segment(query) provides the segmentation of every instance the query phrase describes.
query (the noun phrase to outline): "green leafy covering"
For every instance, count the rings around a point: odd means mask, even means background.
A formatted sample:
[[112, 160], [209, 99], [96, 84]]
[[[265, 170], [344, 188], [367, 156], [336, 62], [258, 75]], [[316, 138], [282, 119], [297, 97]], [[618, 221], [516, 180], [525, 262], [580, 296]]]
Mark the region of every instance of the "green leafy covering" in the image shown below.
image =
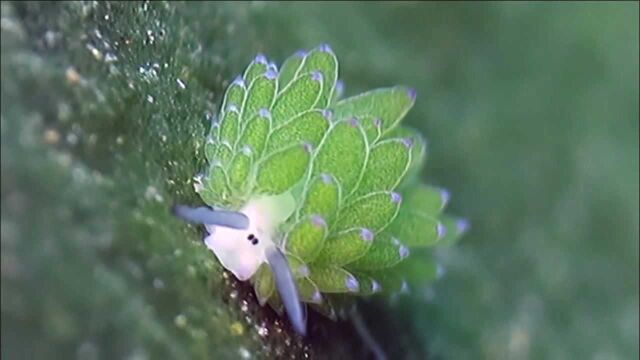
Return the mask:
[[380, 120], [381, 133], [384, 134], [395, 127], [412, 107], [415, 101], [415, 93], [412, 89], [402, 86], [373, 90], [359, 95], [342, 100], [332, 106], [336, 119], [361, 118], [371, 118]]
[[246, 151], [236, 153], [229, 166], [228, 173], [228, 177], [230, 189], [234, 192], [239, 193], [243, 193], [247, 184], [247, 179], [249, 178], [251, 167], [251, 157], [250, 150], [246, 148]]
[[296, 144], [270, 155], [262, 161], [259, 165], [256, 182], [256, 187], [259, 192], [269, 194], [279, 194], [290, 188], [297, 183], [308, 167], [310, 156], [310, 152], [306, 145]]
[[254, 60], [248, 65], [243, 75], [244, 82], [247, 86], [251, 84], [257, 78], [266, 72], [268, 66], [267, 61], [264, 55], [258, 54]]
[[340, 232], [327, 239], [322, 250], [318, 256], [314, 261], [314, 265], [327, 265], [342, 266], [351, 262], [357, 259], [367, 252], [373, 241], [374, 235], [370, 230], [366, 229], [357, 228]]
[[270, 109], [276, 93], [276, 89], [277, 85], [275, 75], [268, 72], [255, 78], [251, 83], [242, 111], [242, 119], [249, 119], [258, 113], [258, 110], [263, 109], [267, 110]]
[[445, 231], [443, 238], [439, 242], [439, 246], [450, 246], [455, 244], [468, 229], [469, 224], [468, 224], [467, 220], [447, 215], [443, 215], [440, 219]]
[[311, 274], [310, 278], [318, 287], [321, 292], [326, 293], [334, 293], [357, 292], [359, 287], [357, 279], [351, 274], [345, 270], [338, 267], [330, 266], [313, 266], [309, 269]]
[[376, 294], [382, 291], [382, 287], [379, 281], [370, 276], [363, 273], [353, 273], [359, 283], [359, 290], [358, 295], [363, 296], [368, 296]]
[[313, 146], [317, 146], [320, 141], [323, 137], [329, 125], [329, 121], [326, 114], [319, 110], [311, 110], [301, 114], [282, 124], [276, 129], [271, 134], [268, 145], [267, 152], [270, 152], [281, 149], [293, 143], [299, 143], [303, 142], [311, 144]]
[[224, 99], [221, 108], [224, 114], [229, 111], [234, 107], [239, 109], [243, 105], [246, 94], [246, 83], [240, 77], [237, 80], [231, 83], [225, 93]]
[[240, 112], [235, 107], [223, 113], [220, 124], [219, 137], [218, 141], [232, 145], [236, 142], [238, 136], [240, 125]]
[[288, 231], [285, 242], [287, 251], [296, 254], [304, 261], [309, 262], [313, 260], [323, 246], [328, 231], [326, 223], [323, 218], [317, 215], [312, 215], [296, 223], [292, 229]]
[[370, 272], [371, 276], [380, 282], [384, 292], [392, 294], [399, 292], [409, 292], [409, 291], [423, 288], [436, 280], [439, 275], [439, 265], [432, 255], [423, 251], [414, 251], [410, 260], [400, 262], [393, 268]]
[[204, 202], [216, 204], [215, 203], [225, 202], [230, 192], [228, 177], [225, 169], [218, 163], [213, 163], [208, 170], [203, 190], [201, 193]]
[[230, 144], [226, 142], [217, 142], [209, 139], [205, 147], [205, 155], [210, 162], [213, 163], [227, 164], [231, 159], [233, 154], [233, 150]]
[[403, 126], [398, 126], [386, 134], [386, 138], [398, 138], [409, 139], [411, 144], [411, 159], [409, 167], [400, 184], [399, 187], [403, 187], [406, 185], [414, 183], [419, 183], [421, 179], [420, 173], [424, 167], [427, 153], [427, 144], [425, 138], [418, 132], [410, 128]]
[[274, 279], [267, 263], [261, 265], [256, 273], [252, 278], [256, 296], [260, 304], [264, 305], [267, 301], [273, 294], [275, 289]]
[[282, 89], [286, 88], [289, 83], [295, 78], [302, 63], [304, 59], [305, 54], [301, 51], [286, 59], [283, 64], [279, 73], [278, 78], [279, 88]]
[[437, 216], [445, 207], [449, 199], [449, 194], [446, 190], [423, 184], [417, 184], [417, 185], [409, 187], [402, 192], [405, 202], [404, 206], [409, 209], [426, 215]]
[[396, 238], [395, 238], [388, 232], [384, 232], [376, 236], [376, 239], [366, 253], [361, 257], [348, 265], [348, 269], [367, 271], [385, 269], [394, 266], [407, 257], [410, 253], [409, 249]]
[[279, 125], [304, 112], [314, 108], [318, 101], [322, 93], [323, 85], [323, 77], [321, 73], [314, 71], [302, 75], [296, 78], [287, 85], [278, 95], [274, 104], [272, 111], [275, 125]]
[[401, 205], [401, 199], [400, 195], [396, 193], [383, 191], [370, 194], [357, 199], [341, 209], [340, 214], [335, 224], [332, 228], [333, 231], [341, 231], [357, 226], [368, 229], [373, 232], [376, 233], [382, 230], [392, 222]]
[[317, 304], [322, 303], [322, 294], [320, 290], [316, 284], [312, 280], [307, 277], [303, 277], [297, 280], [299, 296], [302, 302]]
[[361, 180], [355, 195], [362, 195], [377, 191], [390, 190], [395, 189], [405, 174], [411, 162], [411, 140], [403, 139], [391, 139], [378, 143], [371, 148], [364, 175]]
[[328, 45], [321, 45], [311, 51], [307, 54], [298, 70], [299, 73], [318, 71], [323, 74], [323, 86], [322, 93], [318, 101], [317, 106], [324, 109], [330, 105], [338, 75], [338, 63], [335, 55], [329, 47]]
[[319, 215], [328, 223], [332, 222], [339, 209], [341, 196], [341, 189], [335, 178], [327, 174], [321, 174], [310, 180], [306, 187], [306, 191], [299, 214], [300, 216], [315, 215]]
[[[638, 3], [515, 4], [506, 2], [444, 6], [420, 2], [399, 2], [387, 7], [355, 2], [340, 4], [281, 2], [2, 2], [2, 358], [275, 358], [346, 358], [367, 356], [353, 327], [312, 318], [310, 339], [291, 335], [287, 322], [260, 308], [202, 245], [200, 229], [175, 220], [166, 209], [172, 201], [198, 203], [194, 175], [207, 169], [220, 127], [208, 128], [215, 110], [221, 111], [225, 88], [256, 51], [268, 51], [279, 57], [319, 39], [330, 39], [339, 56], [348, 97], [368, 88], [406, 82], [420, 90], [417, 104], [400, 126], [371, 142], [367, 116], [359, 118], [371, 146], [409, 124], [430, 138], [428, 168], [408, 171], [397, 190], [408, 200], [403, 190], [426, 179], [456, 191], [458, 209], [472, 216], [475, 229], [463, 249], [440, 249], [436, 259], [412, 247], [409, 258], [378, 273], [352, 272], [361, 284], [359, 294], [366, 294], [365, 279], [401, 271], [412, 295], [397, 302], [362, 301], [358, 310], [389, 358], [638, 358], [638, 56]], [[449, 262], [450, 272], [433, 291], [423, 291], [441, 260]], [[319, 310], [335, 319], [339, 294], [324, 294]], [[199, 194], [206, 203], [225, 206], [221, 194], [204, 191]], [[451, 232], [444, 214], [436, 217], [448, 230], [436, 247], [447, 245]], [[384, 286], [384, 294], [401, 290], [402, 276]], [[237, 148], [214, 159], [228, 166]], [[333, 103], [342, 98], [336, 85]], [[241, 200], [256, 193], [250, 186]]]
[[359, 123], [355, 120], [348, 120], [335, 123], [327, 133], [318, 150], [313, 163], [313, 170], [314, 174], [328, 173], [335, 177], [341, 186], [342, 191], [345, 197], [349, 195], [360, 178], [365, 165], [368, 152], [366, 139]]
[[400, 239], [403, 239], [406, 245], [411, 246], [430, 246], [437, 242], [443, 234], [442, 226], [436, 218], [420, 212], [408, 207], [402, 207], [397, 217], [389, 228], [390, 232]]
[[[448, 193], [435, 187], [420, 184], [417, 179], [425, 158], [426, 141], [417, 131], [397, 125], [413, 105], [415, 93], [405, 86], [383, 88], [338, 101], [337, 59], [326, 44], [307, 52], [298, 52], [284, 61], [280, 72], [260, 54], [245, 71], [243, 79], [234, 81], [225, 94], [226, 102], [240, 105], [227, 105], [220, 114], [221, 123], [213, 125], [211, 133], [220, 135], [205, 146], [206, 157], [216, 168], [204, 177], [201, 196], [209, 205], [231, 204], [236, 207], [256, 195], [290, 193], [296, 201], [297, 212], [280, 227], [281, 244], [286, 252], [302, 301], [313, 304], [319, 311], [330, 317], [335, 317], [334, 305], [349, 302], [344, 299], [337, 301], [337, 294], [373, 295], [384, 290], [403, 289], [403, 276], [394, 271], [399, 265], [410, 261], [411, 247], [422, 248], [433, 246], [449, 227], [455, 228], [461, 222], [450, 218], [445, 226], [438, 220], [448, 198]], [[252, 279], [258, 300], [282, 311], [282, 304], [275, 291], [269, 267], [262, 266]]]
[[261, 159], [271, 126], [271, 117], [267, 114], [255, 114], [247, 123], [244, 128], [241, 136], [238, 142], [238, 148], [241, 150], [246, 147], [250, 151], [253, 158], [256, 159]]

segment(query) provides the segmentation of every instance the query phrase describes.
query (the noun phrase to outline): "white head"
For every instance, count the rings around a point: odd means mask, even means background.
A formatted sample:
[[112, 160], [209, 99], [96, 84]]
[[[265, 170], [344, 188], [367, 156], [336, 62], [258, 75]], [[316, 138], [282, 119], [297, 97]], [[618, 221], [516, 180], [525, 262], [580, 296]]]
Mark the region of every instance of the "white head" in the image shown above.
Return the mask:
[[213, 210], [206, 207], [192, 208], [181, 205], [174, 206], [173, 211], [175, 215], [189, 221], [205, 225], [208, 234], [204, 240], [205, 244], [215, 255], [223, 266], [242, 281], [249, 280], [263, 263], [267, 263], [270, 267], [274, 276], [275, 284], [288, 315], [295, 330], [304, 335], [306, 331], [306, 319], [303, 308], [300, 302], [295, 282], [285, 256], [279, 248], [275, 240], [278, 235], [278, 227], [291, 216], [295, 208], [295, 201], [289, 192], [274, 196], [262, 196], [251, 199], [242, 208], [239, 212], [233, 212], [221, 210]]
[[208, 234], [204, 240], [206, 245], [216, 256], [222, 265], [242, 281], [248, 280], [257, 270], [262, 263], [267, 262], [266, 253], [268, 249], [276, 246], [275, 239], [279, 227], [294, 211], [294, 200], [290, 194], [286, 193], [282, 195], [257, 197], [247, 202], [240, 212], [249, 219], [248, 229], [238, 229], [210, 224], [205, 224]]

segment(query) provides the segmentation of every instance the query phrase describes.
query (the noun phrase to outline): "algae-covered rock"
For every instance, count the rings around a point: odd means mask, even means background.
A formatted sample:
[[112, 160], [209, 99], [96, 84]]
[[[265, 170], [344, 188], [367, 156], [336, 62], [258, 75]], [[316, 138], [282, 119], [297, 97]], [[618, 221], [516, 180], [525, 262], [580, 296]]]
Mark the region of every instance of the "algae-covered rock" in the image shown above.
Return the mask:
[[[2, 357], [19, 358], [71, 357], [86, 358], [262, 358], [284, 353], [296, 358], [314, 355], [314, 348], [294, 335], [277, 315], [261, 310], [252, 294], [225, 272], [201, 242], [201, 232], [178, 221], [168, 212], [172, 202], [194, 200], [193, 178], [204, 162], [205, 133], [221, 99], [220, 91], [228, 84], [235, 59], [255, 51], [255, 39], [247, 33], [246, 5], [182, 4], [163, 2], [125, 3], [95, 2], [55, 3], [2, 3]], [[321, 351], [330, 354], [351, 345], [348, 335]]]
[[[516, 4], [504, 3], [452, 4], [409, 2], [361, 3], [217, 2], [1, 2], [1, 182], [2, 358], [36, 358], [367, 358], [375, 347], [348, 322], [332, 322], [312, 311], [309, 315], [310, 336], [304, 340], [293, 333], [285, 317], [259, 305], [252, 286], [236, 281], [202, 244], [202, 230], [175, 219], [168, 210], [173, 203], [200, 203], [193, 179], [208, 163], [206, 140], [212, 119], [224, 102], [223, 92], [258, 52], [268, 54], [280, 65], [292, 52], [330, 42], [343, 68], [333, 94], [320, 93], [320, 100], [330, 103], [334, 96], [351, 97], [371, 89], [403, 84], [416, 87], [419, 97], [405, 123], [426, 136], [426, 167], [409, 167], [407, 175], [451, 190], [450, 211], [469, 217], [473, 227], [460, 245], [435, 254], [437, 260], [417, 272], [410, 262], [397, 264], [410, 279], [438, 279], [435, 286], [421, 287], [391, 301], [358, 301], [361, 319], [390, 358], [638, 358], [638, 4]], [[382, 256], [353, 266], [366, 267], [398, 260]], [[282, 67], [278, 81], [292, 81], [296, 76]], [[403, 288], [393, 272], [383, 280]], [[236, 161], [236, 178], [242, 178], [243, 158]], [[389, 185], [369, 177], [367, 187]], [[428, 192], [402, 198], [429, 197]], [[443, 217], [443, 225], [459, 225]], [[284, 133], [282, 143], [295, 135]], [[298, 68], [293, 58], [287, 68]], [[364, 133], [375, 137], [374, 127]], [[259, 137], [246, 140], [259, 145]]]

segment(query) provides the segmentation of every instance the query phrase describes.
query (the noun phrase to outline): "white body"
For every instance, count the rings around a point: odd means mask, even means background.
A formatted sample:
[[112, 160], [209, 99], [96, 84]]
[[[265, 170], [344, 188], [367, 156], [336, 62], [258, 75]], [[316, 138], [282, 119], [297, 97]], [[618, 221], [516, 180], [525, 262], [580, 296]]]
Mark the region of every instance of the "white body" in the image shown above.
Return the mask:
[[276, 196], [263, 196], [250, 200], [240, 211], [248, 217], [250, 226], [245, 230], [239, 230], [226, 227], [218, 227], [211, 225], [205, 225], [209, 234], [204, 240], [206, 245], [215, 255], [223, 266], [235, 275], [239, 280], [244, 281], [250, 279], [260, 266], [267, 261], [266, 252], [268, 248], [276, 246], [274, 239], [277, 235], [278, 227], [293, 213], [295, 204], [293, 198], [289, 193]]

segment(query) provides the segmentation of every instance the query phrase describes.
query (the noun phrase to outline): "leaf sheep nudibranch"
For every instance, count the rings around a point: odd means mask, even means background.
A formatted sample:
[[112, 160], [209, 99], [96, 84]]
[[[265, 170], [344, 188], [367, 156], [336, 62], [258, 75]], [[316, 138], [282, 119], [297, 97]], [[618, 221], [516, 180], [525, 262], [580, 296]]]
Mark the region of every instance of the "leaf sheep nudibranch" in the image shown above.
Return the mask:
[[224, 267], [242, 281], [251, 281], [261, 305], [268, 303], [278, 311], [285, 310], [295, 330], [301, 334], [306, 332], [306, 304], [333, 318], [347, 295], [393, 294], [433, 281], [435, 263], [427, 249], [437, 245], [451, 246], [469, 226], [465, 221], [442, 213], [449, 199], [448, 191], [421, 184], [419, 176], [425, 157], [425, 141], [419, 133], [400, 124], [415, 102], [416, 92], [402, 85], [379, 89], [341, 100], [342, 85], [338, 78], [338, 60], [329, 46], [322, 45], [308, 52], [300, 51], [284, 61], [280, 71], [261, 54], [227, 88], [217, 120], [212, 125], [205, 147], [208, 168], [205, 175], [197, 178], [196, 190], [208, 207], [174, 206], [174, 213], [181, 218], [204, 225], [207, 233], [204, 242]]

